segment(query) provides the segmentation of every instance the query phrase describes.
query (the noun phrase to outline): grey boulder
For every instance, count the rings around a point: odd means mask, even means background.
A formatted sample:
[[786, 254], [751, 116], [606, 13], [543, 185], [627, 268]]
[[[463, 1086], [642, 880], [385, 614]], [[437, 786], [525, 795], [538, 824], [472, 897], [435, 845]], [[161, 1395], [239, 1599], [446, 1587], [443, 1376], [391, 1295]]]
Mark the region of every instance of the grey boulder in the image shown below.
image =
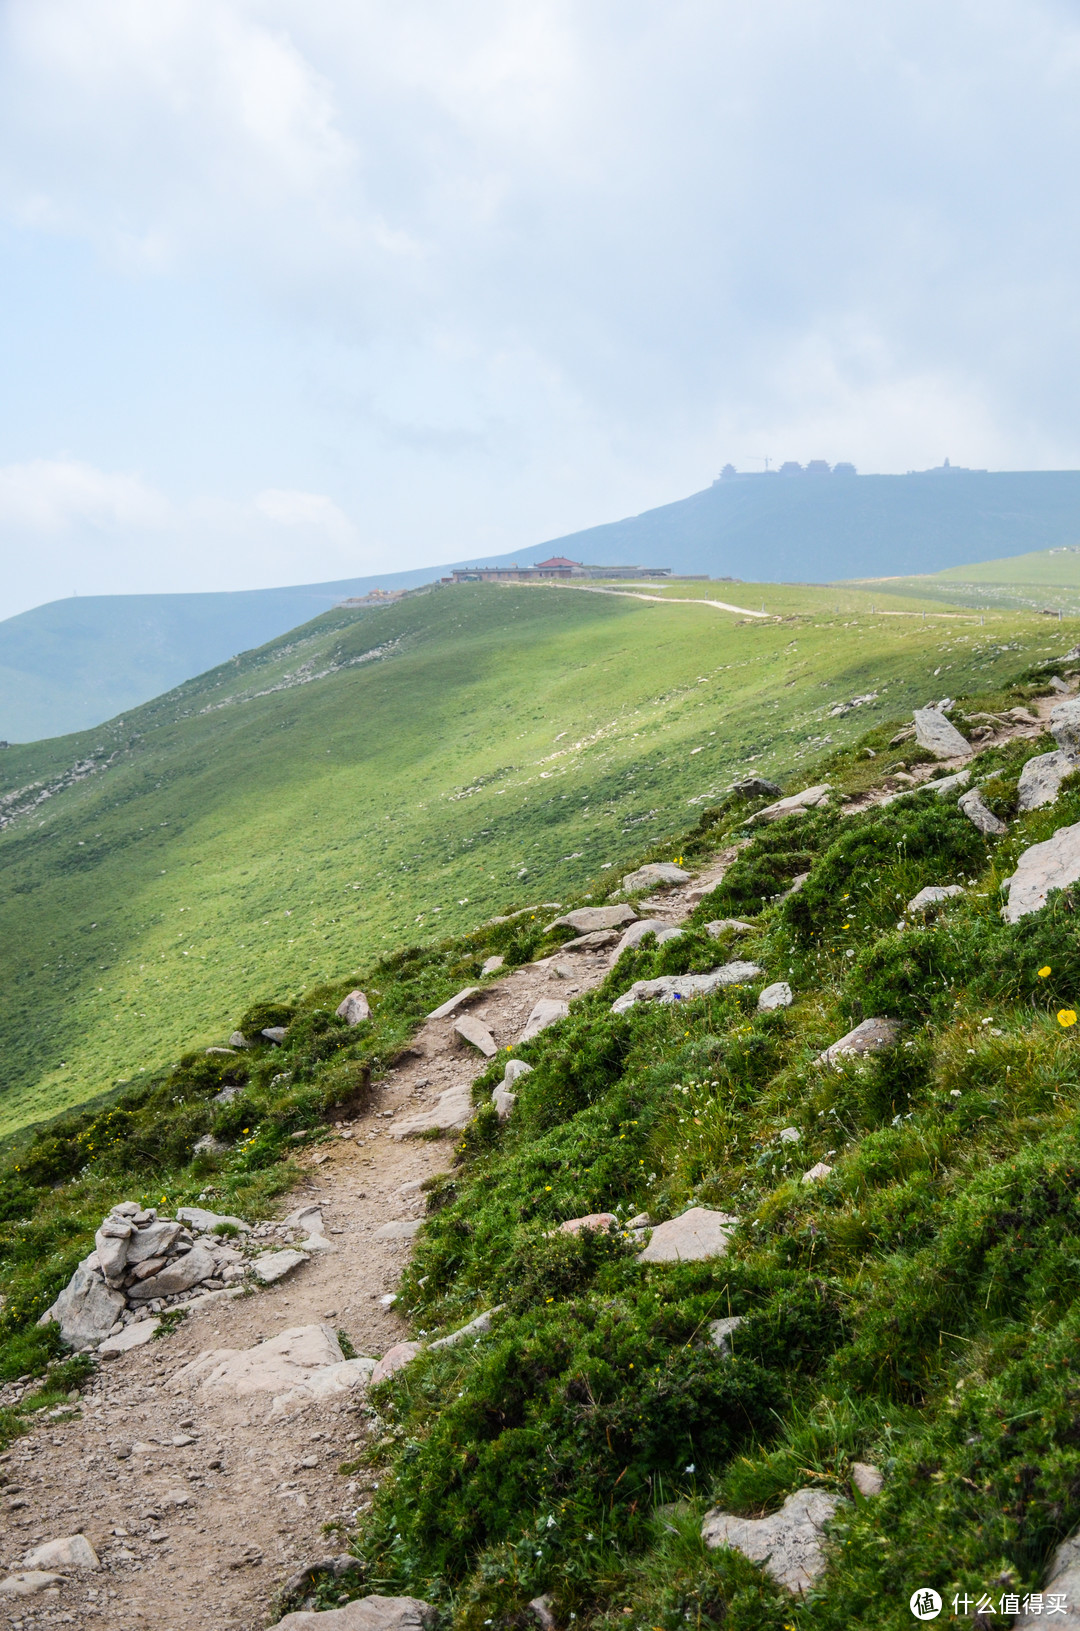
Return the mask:
[[451, 1016], [459, 1008], [471, 1000], [480, 993], [481, 988], [476, 986], [467, 986], [427, 1015], [428, 1020], [435, 1020]]
[[474, 1047], [486, 1057], [491, 1058], [497, 1053], [498, 1049], [492, 1034], [485, 1024], [476, 1016], [465, 1014], [455, 1020], [453, 1027], [455, 1034]]
[[915, 737], [918, 746], [932, 753], [937, 759], [945, 759], [970, 756], [972, 750], [971, 745], [938, 708], [926, 708], [914, 710]]
[[97, 1261], [106, 1281], [110, 1286], [119, 1287], [125, 1277], [129, 1242], [135, 1231], [133, 1225], [109, 1215], [95, 1233], [95, 1246]]
[[701, 1536], [710, 1548], [729, 1547], [739, 1551], [795, 1596], [806, 1592], [824, 1571], [826, 1560], [823, 1544], [824, 1528], [833, 1517], [840, 1503], [838, 1497], [815, 1488], [804, 1488], [790, 1495], [778, 1512], [762, 1519], [748, 1519], [714, 1510], [705, 1515]]
[[654, 1001], [667, 1004], [709, 995], [721, 988], [747, 983], [760, 975], [762, 971], [758, 965], [743, 961], [733, 961], [707, 973], [663, 976], [652, 980], [637, 981], [612, 1004], [612, 1013], [624, 1013], [639, 1002]]
[[1007, 832], [1007, 825], [993, 814], [983, 801], [980, 791], [973, 787], [959, 798], [958, 807], [979, 831], [988, 836], [1001, 836]]
[[242, 1233], [250, 1232], [250, 1225], [242, 1219], [232, 1215], [221, 1215], [207, 1209], [194, 1206], [176, 1208], [176, 1217], [179, 1222], [191, 1224], [197, 1231], [208, 1232], [223, 1224], [232, 1226]]
[[637, 914], [628, 904], [599, 907], [588, 907], [576, 909], [553, 921], [546, 932], [557, 927], [569, 927], [582, 934], [604, 929], [617, 928], [637, 920]]
[[96, 1252], [78, 1265], [72, 1278], [51, 1307], [37, 1323], [44, 1324], [54, 1321], [59, 1324], [61, 1339], [66, 1346], [77, 1348], [95, 1345], [104, 1340], [126, 1307], [123, 1293], [109, 1289], [96, 1265]]
[[1036, 756], [1027, 761], [1022, 769], [1018, 786], [1018, 810], [1024, 812], [1056, 802], [1063, 779], [1077, 769], [1077, 764], [1064, 752], [1060, 750]]
[[596, 951], [605, 949], [609, 946], [615, 944], [619, 937], [618, 931], [614, 929], [592, 931], [560, 945], [559, 952], [578, 951]]
[[289, 1249], [265, 1252], [255, 1259], [252, 1265], [254, 1274], [264, 1284], [272, 1284], [309, 1260], [305, 1253]]
[[767, 1012], [790, 1006], [793, 1001], [792, 989], [789, 983], [785, 981], [779, 981], [768, 986], [760, 993], [757, 1004], [758, 1012]]
[[269, 1631], [424, 1631], [436, 1620], [436, 1610], [426, 1602], [410, 1597], [388, 1597], [373, 1595], [349, 1603], [342, 1608], [319, 1611], [302, 1611], [285, 1614]]
[[718, 938], [729, 932], [737, 934], [753, 931], [754, 925], [738, 919], [723, 919], [709, 921], [705, 926], [706, 933], [713, 938]]
[[745, 1316], [725, 1316], [708, 1322], [709, 1342], [719, 1349], [725, 1358], [730, 1358], [733, 1354], [731, 1339], [740, 1326], [744, 1323]]
[[189, 1241], [191, 1237], [182, 1228], [181, 1224], [167, 1221], [156, 1221], [134, 1232], [128, 1241], [127, 1252], [127, 1263], [128, 1267], [155, 1257], [168, 1255], [182, 1234]]
[[[1061, 1631], [1076, 1631], [1080, 1626], [1080, 1530], [1060, 1542], [1050, 1556], [1044, 1590], [1044, 1598], [1053, 1593], [1063, 1600], [1066, 1610], [1064, 1614], [1054, 1613], [1055, 1625], [1061, 1626]], [[1044, 1613], [1023, 1612], [1011, 1621], [1015, 1631], [1022, 1627], [1029, 1631], [1044, 1624], [1046, 1617], [1044, 1600]]]
[[640, 1260], [647, 1263], [658, 1263], [701, 1260], [726, 1255], [730, 1236], [738, 1221], [737, 1217], [700, 1207], [695, 1207], [653, 1229], [650, 1240], [640, 1255]]
[[397, 1140], [429, 1133], [456, 1131], [465, 1127], [474, 1118], [475, 1110], [469, 1084], [458, 1084], [440, 1093], [435, 1105], [419, 1114], [395, 1123], [392, 1129], [392, 1136]]
[[776, 798], [781, 794], [782, 790], [778, 784], [763, 778], [751, 777], [734, 783], [731, 787], [732, 792], [745, 798], [764, 797]]
[[827, 804], [831, 784], [817, 784], [780, 800], [758, 811], [751, 819], [756, 822], [764, 821], [769, 822], [812, 808], [820, 807]]
[[677, 928], [664, 919], [650, 918], [640, 920], [630, 925], [624, 932], [618, 942], [616, 950], [616, 958], [625, 950], [638, 944], [649, 934], [654, 934], [658, 945], [681, 934], [681, 930]]
[[196, 1244], [190, 1251], [169, 1263], [158, 1272], [138, 1281], [130, 1287], [127, 1294], [129, 1301], [135, 1302], [170, 1296], [189, 1289], [202, 1281], [214, 1277], [216, 1267], [214, 1258], [206, 1248]]
[[691, 881], [691, 875], [680, 867], [672, 863], [648, 863], [622, 878], [622, 888], [627, 892], [656, 887], [670, 887]]
[[865, 1020], [825, 1049], [819, 1056], [819, 1062], [839, 1067], [846, 1058], [861, 1056], [895, 1044], [899, 1037], [901, 1028], [900, 1023], [892, 1019], [876, 1017]]
[[79, 1533], [42, 1543], [24, 1556], [23, 1566], [28, 1569], [63, 1569], [68, 1568], [96, 1570], [100, 1567], [99, 1559], [92, 1545], [84, 1534]]
[[1050, 839], [1032, 846], [1019, 857], [1016, 871], [1006, 881], [1009, 892], [1008, 901], [1002, 913], [1007, 922], [1014, 923], [1044, 906], [1051, 891], [1065, 888], [1080, 879], [1080, 823], [1058, 828]]
[[352, 1027], [370, 1018], [370, 1006], [366, 995], [363, 991], [356, 989], [349, 993], [343, 1000], [336, 1010], [336, 1016], [344, 1021], [348, 1026]]
[[907, 911], [912, 912], [921, 911], [932, 905], [938, 904], [962, 894], [964, 889], [959, 885], [950, 885], [946, 886], [927, 886], [920, 890], [907, 904]]
[[517, 1041], [522, 1044], [530, 1040], [542, 1031], [566, 1016], [569, 1011], [569, 1006], [566, 1002], [556, 999], [539, 999], [529, 1014], [525, 1027]]
[[1050, 713], [1050, 730], [1058, 746], [1075, 765], [1080, 763], [1080, 699], [1073, 699], [1055, 706]]

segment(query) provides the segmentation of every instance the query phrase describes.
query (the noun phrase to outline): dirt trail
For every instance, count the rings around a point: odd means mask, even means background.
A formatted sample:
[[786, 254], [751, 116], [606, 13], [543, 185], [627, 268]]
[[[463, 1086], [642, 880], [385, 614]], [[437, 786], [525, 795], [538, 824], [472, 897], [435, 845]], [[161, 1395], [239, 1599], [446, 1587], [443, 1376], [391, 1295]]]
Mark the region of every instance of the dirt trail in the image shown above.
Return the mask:
[[[246, 1349], [289, 1328], [322, 1322], [347, 1334], [357, 1353], [377, 1357], [407, 1335], [403, 1321], [380, 1300], [397, 1289], [410, 1241], [373, 1238], [383, 1223], [423, 1216], [422, 1180], [446, 1168], [454, 1134], [437, 1142], [393, 1138], [394, 1119], [414, 1116], [449, 1088], [472, 1083], [484, 1061], [454, 1034], [452, 1019], [428, 1022], [413, 1041], [414, 1052], [380, 1084], [367, 1109], [326, 1143], [298, 1157], [304, 1175], [280, 1211], [318, 1202], [333, 1250], [319, 1254], [273, 1287], [190, 1314], [174, 1333], [101, 1365], [76, 1417], [48, 1422], [13, 1445], [1, 1462], [0, 1560], [5, 1574], [18, 1570], [31, 1547], [61, 1536], [85, 1533], [102, 1559], [102, 1569], [33, 1597], [2, 1602], [0, 1624], [25, 1628], [65, 1623], [105, 1631], [256, 1631], [268, 1624], [275, 1594], [296, 1569], [344, 1551], [344, 1536], [323, 1534], [323, 1525], [341, 1519], [347, 1528], [371, 1487], [368, 1475], [342, 1476], [337, 1467], [357, 1456], [366, 1434], [362, 1390], [310, 1406], [291, 1418], [268, 1423], [255, 1412], [215, 1409], [169, 1384], [182, 1365], [206, 1349]], [[466, 1010], [486, 1023], [500, 1047], [516, 1041], [537, 999], [569, 999], [601, 982], [612, 963], [612, 950], [565, 952], [492, 981]], [[655, 903], [673, 921], [685, 916], [695, 902], [683, 888]], [[715, 864], [697, 887], [711, 887], [723, 869]]]

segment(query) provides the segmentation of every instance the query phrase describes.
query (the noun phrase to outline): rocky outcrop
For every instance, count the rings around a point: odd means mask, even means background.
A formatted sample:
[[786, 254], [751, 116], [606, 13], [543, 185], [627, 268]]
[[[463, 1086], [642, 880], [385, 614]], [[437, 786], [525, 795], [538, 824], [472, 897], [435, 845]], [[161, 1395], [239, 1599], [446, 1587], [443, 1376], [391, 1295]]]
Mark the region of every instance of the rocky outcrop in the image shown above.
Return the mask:
[[269, 1415], [289, 1415], [313, 1401], [343, 1394], [368, 1383], [376, 1368], [376, 1360], [364, 1357], [346, 1360], [334, 1331], [324, 1323], [286, 1329], [277, 1336], [248, 1349], [205, 1350], [172, 1377], [172, 1386], [179, 1391], [196, 1393], [206, 1406], [247, 1401], [267, 1404]]
[[1046, 1621], [1050, 1595], [1054, 1593], [1057, 1603], [1054, 1612], [1054, 1623], [1064, 1631], [1076, 1631], [1080, 1626], [1080, 1531], [1076, 1531], [1058, 1544], [1050, 1556], [1043, 1593], [1042, 1613], [1036, 1613], [1033, 1606], [1012, 1619], [1013, 1631], [1035, 1631], [1043, 1626]]
[[612, 1013], [622, 1013], [640, 1002], [656, 1001], [667, 1004], [708, 995], [723, 987], [749, 983], [763, 972], [757, 964], [741, 961], [733, 961], [705, 974], [695, 974], [662, 976], [652, 980], [637, 981], [612, 1004]]
[[78, 1265], [70, 1282], [53, 1304], [37, 1322], [42, 1325], [54, 1322], [58, 1324], [61, 1340], [66, 1346], [77, 1349], [95, 1346], [107, 1337], [125, 1310], [126, 1302], [122, 1292], [109, 1289], [98, 1266], [96, 1251]]
[[476, 1108], [473, 1103], [469, 1084], [463, 1082], [442, 1092], [431, 1108], [394, 1124], [392, 1134], [395, 1140], [423, 1135], [427, 1133], [457, 1131], [465, 1127], [475, 1116]]
[[1007, 831], [1007, 826], [986, 805], [978, 788], [973, 788], [961, 796], [958, 802], [958, 807], [979, 831], [988, 836], [1003, 836]]
[[930, 752], [938, 759], [946, 759], [970, 756], [972, 749], [970, 743], [951, 723], [942, 711], [936, 708], [915, 709], [914, 715], [915, 737], [918, 747]]
[[1059, 748], [1074, 766], [1080, 765], [1080, 699], [1073, 699], [1054, 706], [1050, 714], [1050, 730]]
[[336, 1010], [337, 1017], [345, 1021], [348, 1026], [352, 1027], [370, 1018], [370, 1007], [366, 994], [357, 988], [348, 994]]
[[826, 1560], [823, 1542], [825, 1528], [840, 1504], [839, 1498], [816, 1488], [804, 1488], [787, 1497], [779, 1511], [765, 1518], [748, 1519], [714, 1510], [705, 1515], [701, 1536], [710, 1548], [731, 1547], [762, 1567], [778, 1583], [794, 1595], [804, 1594], [824, 1571]]
[[865, 1020], [825, 1049], [819, 1056], [820, 1063], [839, 1067], [847, 1058], [860, 1056], [893, 1045], [899, 1038], [901, 1027], [899, 1022], [891, 1019], [876, 1017]]
[[693, 1207], [677, 1217], [660, 1224], [652, 1230], [651, 1238], [641, 1253], [641, 1262], [660, 1263], [701, 1260], [726, 1255], [730, 1236], [738, 1221], [737, 1217], [700, 1207]]
[[272, 1627], [270, 1631], [424, 1631], [435, 1624], [437, 1612], [430, 1604], [411, 1597], [388, 1597], [374, 1595], [353, 1601], [340, 1609], [288, 1613]]
[[751, 819], [756, 822], [770, 822], [809, 809], [824, 806], [829, 802], [830, 784], [819, 784], [805, 789], [799, 793], [784, 798], [758, 811]]
[[1034, 757], [1026, 762], [1021, 772], [1018, 785], [1018, 810], [1022, 813], [1056, 802], [1062, 781], [1077, 769], [1077, 764], [1064, 752], [1059, 750]]
[[622, 889], [629, 893], [648, 888], [660, 888], [671, 887], [691, 881], [691, 874], [672, 863], [648, 863], [622, 878]]
[[1032, 846], [1020, 855], [1015, 872], [1005, 881], [1009, 892], [1003, 915], [1008, 922], [1014, 923], [1045, 905], [1051, 891], [1066, 888], [1080, 879], [1080, 823], [1059, 828], [1050, 839]]

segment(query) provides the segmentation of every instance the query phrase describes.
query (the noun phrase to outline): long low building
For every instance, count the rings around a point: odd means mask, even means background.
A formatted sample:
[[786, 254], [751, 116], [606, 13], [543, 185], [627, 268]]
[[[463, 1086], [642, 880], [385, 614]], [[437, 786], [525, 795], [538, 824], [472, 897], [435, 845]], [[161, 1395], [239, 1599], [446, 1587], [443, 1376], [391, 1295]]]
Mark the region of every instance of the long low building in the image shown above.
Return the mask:
[[617, 565], [591, 565], [573, 561], [563, 557], [553, 557], [533, 565], [480, 566], [455, 569], [451, 578], [444, 578], [442, 582], [497, 581], [525, 581], [543, 579], [595, 578], [602, 579], [654, 579], [667, 578], [672, 575], [670, 568]]

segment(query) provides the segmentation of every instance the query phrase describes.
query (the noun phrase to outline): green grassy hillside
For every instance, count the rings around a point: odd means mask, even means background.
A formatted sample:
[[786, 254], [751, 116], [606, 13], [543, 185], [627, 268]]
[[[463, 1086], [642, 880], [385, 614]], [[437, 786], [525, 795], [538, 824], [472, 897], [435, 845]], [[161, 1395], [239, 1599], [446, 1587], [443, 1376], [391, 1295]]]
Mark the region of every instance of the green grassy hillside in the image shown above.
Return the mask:
[[[878, 713], [901, 714], [932, 696], [990, 684], [1029, 655], [1059, 650], [1066, 633], [1024, 616], [951, 619], [882, 613], [883, 596], [845, 591], [839, 615], [834, 592], [735, 586], [748, 607], [769, 599], [783, 620], [750, 621], [708, 608], [565, 590], [470, 585], [420, 592], [384, 611], [334, 612], [97, 730], [0, 753], [0, 938], [6, 999], [0, 1014], [0, 1128], [15, 1128], [151, 1070], [201, 1035], [208, 1042], [228, 1031], [252, 989], [278, 996], [347, 972], [380, 951], [454, 931], [508, 907], [596, 888], [627, 856], [684, 828], [693, 806], [752, 769], [783, 779], [830, 743], [843, 743]], [[879, 700], [832, 719], [830, 707], [876, 689]]]
[[[340, 1579], [322, 1569], [312, 1594], [326, 1608], [348, 1595], [411, 1593], [436, 1605], [439, 1631], [525, 1631], [530, 1599], [549, 1593], [556, 1624], [592, 1631], [904, 1631], [914, 1588], [931, 1585], [964, 1624], [1013, 1623], [1009, 1600], [1044, 1588], [1052, 1549], [1080, 1523], [1080, 1433], [1077, 1426], [1080, 945], [1071, 890], [1014, 926], [1000, 917], [1000, 886], [1025, 848], [1080, 820], [1080, 776], [1067, 779], [1055, 806], [1019, 813], [1018, 774], [1047, 738], [991, 746], [973, 759], [973, 779], [1008, 831], [990, 840], [930, 789], [852, 816], [822, 808], [755, 829], [738, 797], [708, 807], [676, 843], [695, 862], [741, 837], [751, 840], [672, 941], [645, 940], [519, 1054], [532, 1065], [503, 1124], [489, 1100], [504, 1060], [483, 1069], [475, 1085], [476, 1116], [427, 1185], [427, 1214], [401, 1285], [400, 1307], [420, 1343], [500, 1304], [483, 1338], [424, 1353], [371, 1393], [342, 1478], [362, 1475], [369, 1497], [326, 1549], [352, 1552], [360, 1567]], [[22, 1141], [0, 1170], [0, 1377], [42, 1373], [58, 1352], [56, 1329], [33, 1323], [89, 1248], [103, 1209], [125, 1195], [173, 1206], [203, 1196], [224, 1211], [260, 1216], [297, 1175], [289, 1153], [361, 1103], [429, 1009], [500, 951], [518, 960], [554, 949], [565, 930], [473, 923], [466, 933], [367, 963], [361, 979], [375, 1000], [372, 1019], [351, 1030], [333, 1016], [348, 977], [308, 989], [285, 1011], [282, 1046], [211, 1059], [193, 1048], [95, 1114], [71, 1113]], [[796, 1600], [738, 1552], [706, 1548], [700, 1530], [708, 1508], [758, 1517], [807, 1487], [838, 1497], [820, 1580]], [[737, 1219], [725, 1257], [645, 1264], [621, 1224], [643, 1209], [658, 1223], [700, 1204]], [[905, 712], [891, 703], [872, 728], [806, 767], [843, 796], [897, 765], [889, 743]], [[707, 998], [610, 1011], [634, 980], [708, 969], [734, 954], [753, 958], [761, 974]], [[0, 1444], [36, 1422], [95, 1366], [93, 1355], [55, 1365], [45, 1386], [0, 1415]], [[869, 1014], [899, 1021], [896, 1045], [826, 1070], [819, 1051]], [[553, 639], [580, 603], [560, 596], [533, 607], [444, 598], [438, 616], [554, 616]], [[1008, 686], [989, 672], [964, 709], [1009, 706], [1049, 692], [1050, 668], [1031, 666]], [[922, 914], [904, 909], [916, 889], [950, 882], [962, 892]], [[619, 1220], [608, 1232], [559, 1233], [559, 1222], [604, 1210]], [[780, 978], [792, 985], [792, 1006], [759, 1013], [758, 992]], [[881, 1469], [881, 1495], [861, 1499], [852, 1478], [858, 1461]], [[734, 914], [751, 927], [717, 944], [705, 924]], [[709, 1339], [710, 1320], [740, 1318], [726, 1353]], [[602, 651], [613, 649], [625, 626], [617, 622], [589, 627]], [[243, 1088], [227, 1106], [213, 1099], [223, 1080]], [[217, 1153], [192, 1153], [204, 1132], [218, 1139]], [[273, 996], [253, 983], [243, 1001]]]
[[[1057, 611], [1069, 617], [1080, 613], [1080, 547], [1064, 546], [950, 569], [924, 576], [873, 580], [889, 593], [927, 596], [945, 603], [972, 608], [1001, 608]], [[870, 580], [854, 580], [863, 588], [869, 588]]]

